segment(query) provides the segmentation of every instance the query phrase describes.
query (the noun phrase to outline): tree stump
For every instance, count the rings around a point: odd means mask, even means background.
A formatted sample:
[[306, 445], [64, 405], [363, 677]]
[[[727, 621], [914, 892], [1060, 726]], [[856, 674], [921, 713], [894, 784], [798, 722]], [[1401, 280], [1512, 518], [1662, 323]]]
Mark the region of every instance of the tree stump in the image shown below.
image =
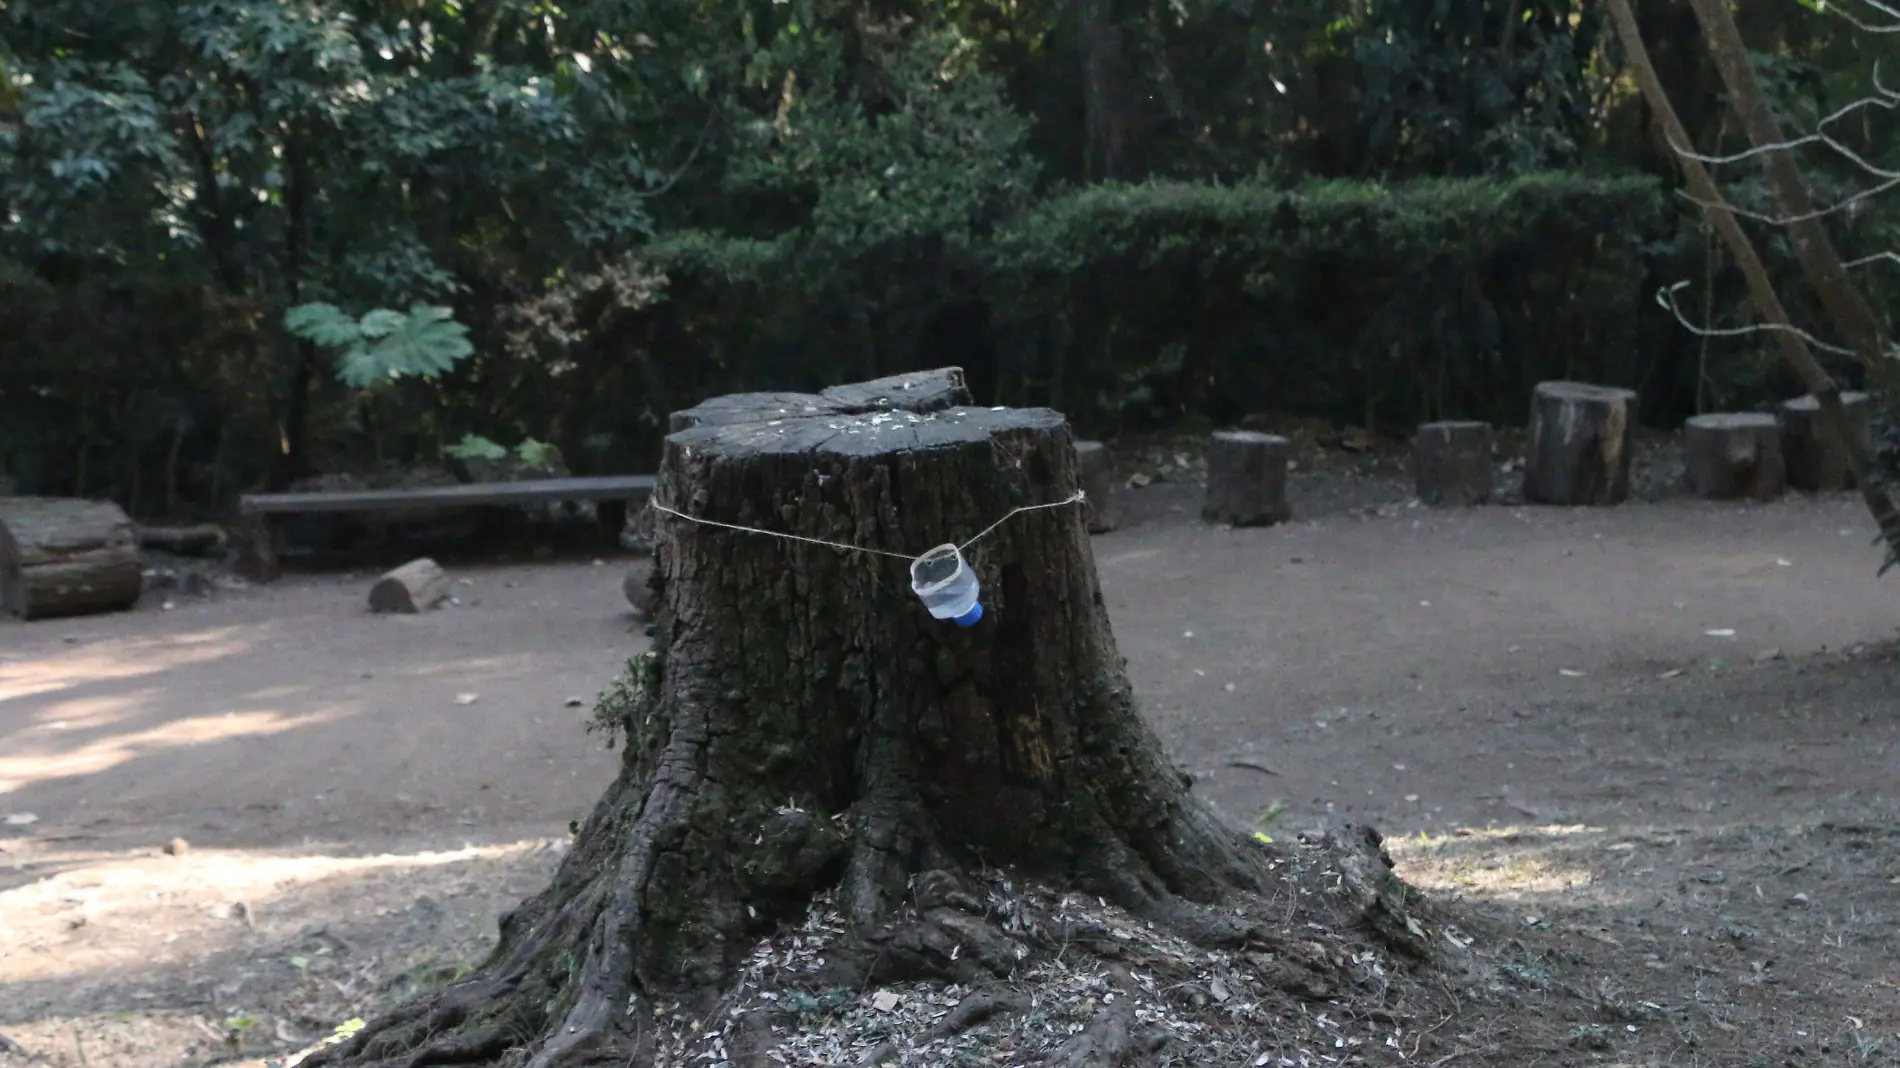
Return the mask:
[[[750, 409], [730, 399], [701, 409], [723, 414], [667, 437], [654, 502], [703, 521], [660, 513], [655, 645], [602, 700], [595, 719], [625, 737], [622, 773], [583, 826], [549, 889], [503, 919], [499, 948], [477, 974], [383, 1017], [308, 1063], [427, 1066], [508, 1060], [535, 1068], [655, 1062], [660, 1006], [716, 1005], [764, 937], [800, 927], [818, 900], [840, 917], [825, 936], [822, 965], [795, 978], [803, 989], [862, 988], [900, 978], [980, 983], [1022, 970], [1031, 943], [984, 903], [987, 870], [1108, 899], [1189, 930], [1191, 915], [1219, 925], [1237, 945], [1285, 919], [1265, 903], [1243, 920], [1233, 896], [1267, 886], [1271, 851], [1223, 824], [1193, 796], [1140, 716], [1111, 632], [1078, 504], [1017, 513], [972, 545], [970, 539], [1018, 507], [1060, 502], [1079, 486], [1069, 426], [1055, 411], [974, 408], [785, 412], [775, 399]], [[933, 618], [909, 588], [912, 554], [956, 543], [982, 583], [983, 619], [968, 629]], [[1314, 891], [1292, 892], [1332, 910], [1341, 899]], [[773, 1063], [755, 1051], [733, 1063]]]
[[1415, 435], [1413, 453], [1417, 496], [1425, 504], [1436, 507], [1462, 507], [1483, 504], [1490, 499], [1493, 486], [1492, 429], [1488, 423], [1456, 421], [1421, 424]]
[[1557, 505], [1613, 506], [1628, 498], [1637, 398], [1635, 391], [1573, 382], [1542, 382], [1534, 388], [1523, 492], [1527, 501]]
[[1211, 436], [1207, 452], [1207, 485], [1203, 516], [1208, 520], [1240, 526], [1268, 525], [1290, 519], [1291, 510], [1285, 496], [1291, 445], [1284, 437], [1251, 431], [1218, 431]]
[[1077, 441], [1075, 445], [1079, 474], [1082, 488], [1086, 494], [1087, 527], [1090, 533], [1104, 533], [1117, 529], [1118, 520], [1113, 493], [1114, 481], [1111, 456], [1103, 443], [1091, 441]]
[[416, 559], [386, 573], [371, 587], [368, 597], [370, 611], [375, 613], [414, 614], [431, 610], [448, 598], [451, 590], [451, 578], [434, 560], [425, 557]]
[[[1788, 484], [1803, 491], [1826, 494], [1854, 487], [1849, 447], [1832, 432], [1816, 398], [1810, 394], [1783, 403], [1777, 411], [1781, 429], [1781, 448]], [[1842, 392], [1841, 401], [1855, 436], [1871, 452], [1873, 447], [1871, 395], [1863, 392]]]
[[132, 608], [142, 593], [143, 571], [139, 554], [137, 528], [117, 505], [102, 501], [26, 497], [0, 499], [0, 608], [28, 620], [101, 613]]
[[1720, 500], [1747, 498], [1770, 501], [1785, 491], [1786, 479], [1780, 441], [1780, 426], [1773, 415], [1750, 413], [1722, 413], [1694, 416], [1685, 422], [1683, 442], [1686, 483], [1691, 493], [1702, 498]]

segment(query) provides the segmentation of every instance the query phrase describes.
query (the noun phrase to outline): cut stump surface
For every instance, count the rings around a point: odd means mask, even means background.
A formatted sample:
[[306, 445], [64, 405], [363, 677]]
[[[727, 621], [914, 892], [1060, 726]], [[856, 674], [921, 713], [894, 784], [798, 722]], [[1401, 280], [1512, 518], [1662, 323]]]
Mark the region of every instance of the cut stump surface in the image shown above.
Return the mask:
[[144, 581], [136, 526], [117, 505], [108, 502], [67, 499], [26, 497], [0, 499], [0, 607], [27, 620], [83, 615], [129, 609], [138, 602]]
[[1531, 408], [1528, 453], [1525, 459], [1524, 496], [1530, 502], [1557, 505], [1609, 506], [1622, 503], [1628, 496], [1638, 394], [1631, 390], [1573, 382], [1557, 381], [1541, 383], [1534, 388]]
[[1698, 497], [1715, 500], [1741, 499], [1770, 500], [1782, 495], [1786, 486], [1780, 427], [1774, 415], [1752, 413], [1723, 413], [1694, 416], [1685, 422], [1683, 440], [1685, 475], [1689, 491]]

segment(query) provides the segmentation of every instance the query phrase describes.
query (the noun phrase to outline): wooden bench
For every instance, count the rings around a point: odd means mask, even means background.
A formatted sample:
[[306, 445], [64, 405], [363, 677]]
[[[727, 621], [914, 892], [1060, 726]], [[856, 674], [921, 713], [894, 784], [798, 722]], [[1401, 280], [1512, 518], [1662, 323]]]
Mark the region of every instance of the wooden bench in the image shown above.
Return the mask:
[[294, 515], [409, 511], [464, 507], [520, 506], [580, 500], [629, 504], [645, 500], [655, 485], [655, 475], [615, 475], [437, 486], [325, 492], [242, 495], [239, 508], [249, 531], [249, 547], [239, 559], [239, 571], [252, 581], [267, 582], [281, 576], [282, 568], [277, 555], [275, 518]]

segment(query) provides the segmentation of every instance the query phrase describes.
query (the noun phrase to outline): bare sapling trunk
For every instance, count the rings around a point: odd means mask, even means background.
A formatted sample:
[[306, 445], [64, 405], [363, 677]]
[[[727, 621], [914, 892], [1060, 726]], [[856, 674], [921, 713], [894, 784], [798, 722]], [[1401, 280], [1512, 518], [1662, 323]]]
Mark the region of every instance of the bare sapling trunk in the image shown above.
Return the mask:
[[[754, 395], [700, 406], [667, 440], [656, 494], [655, 647], [602, 702], [596, 716], [626, 740], [622, 773], [584, 825], [550, 888], [503, 919], [499, 948], [475, 976], [378, 1020], [316, 1062], [419, 1066], [495, 1062], [544, 1066], [654, 1064], [657, 1006], [717, 1004], [758, 941], [804, 919], [819, 895], [834, 903], [846, 929], [809, 982], [829, 989], [929, 977], [970, 984], [1008, 975], [1040, 948], [986, 903], [982, 873], [996, 870], [1107, 900], [1200, 937], [1237, 946], [1279, 944], [1254, 895], [1278, 883], [1273, 850], [1232, 829], [1197, 800], [1138, 712], [1096, 580], [1070, 427], [1056, 411], [973, 408], [955, 368], [826, 396]], [[1368, 834], [1332, 852], [1324, 863], [1347, 922], [1425, 952], [1403, 912], [1407, 898]], [[945, 543], [958, 546], [980, 583], [981, 618], [968, 627], [932, 616], [911, 589], [911, 557]]]
[[[1845, 451], [1850, 475], [1886, 542], [1889, 563], [1900, 558], [1900, 510], [1880, 478], [1870, 439], [1856, 432], [1855, 420], [1843, 403], [1841, 388], [1815, 357], [1804, 334], [1793, 323], [1760, 256], [1702, 160], [1693, 151], [1694, 143], [1671, 104], [1651, 61], [1629, 0], [1609, 0], [1609, 9], [1637, 82], [1678, 160], [1693, 196], [1705, 207], [1706, 217], [1741, 269], [1760, 320], [1774, 336], [1786, 361], [1812, 393], [1834, 441]], [[1770, 150], [1764, 160], [1805, 274], [1854, 346], [1852, 350], [1878, 384], [1890, 412], [1900, 413], [1900, 373], [1886, 351], [1878, 327], [1827, 237], [1798, 170], [1785, 151]], [[1752, 144], [1759, 150], [1778, 142], [1779, 130], [1761, 95], [1732, 17], [1722, 4], [1694, 0], [1693, 7]]]

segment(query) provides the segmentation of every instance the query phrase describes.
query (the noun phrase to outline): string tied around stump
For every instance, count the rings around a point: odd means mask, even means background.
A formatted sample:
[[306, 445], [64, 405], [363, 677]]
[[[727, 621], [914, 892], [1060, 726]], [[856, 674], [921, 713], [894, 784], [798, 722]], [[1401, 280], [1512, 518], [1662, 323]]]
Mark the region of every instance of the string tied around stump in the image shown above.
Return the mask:
[[916, 556], [893, 551], [697, 517], [652, 501], [652, 509], [700, 525], [768, 536], [840, 550], [900, 559], [909, 562], [913, 591], [936, 619], [948, 619], [964, 629], [975, 625], [983, 616], [979, 584], [962, 553], [1019, 514], [1085, 502], [1086, 492], [1079, 490], [1062, 500], [1018, 506], [961, 544], [945, 543]]

